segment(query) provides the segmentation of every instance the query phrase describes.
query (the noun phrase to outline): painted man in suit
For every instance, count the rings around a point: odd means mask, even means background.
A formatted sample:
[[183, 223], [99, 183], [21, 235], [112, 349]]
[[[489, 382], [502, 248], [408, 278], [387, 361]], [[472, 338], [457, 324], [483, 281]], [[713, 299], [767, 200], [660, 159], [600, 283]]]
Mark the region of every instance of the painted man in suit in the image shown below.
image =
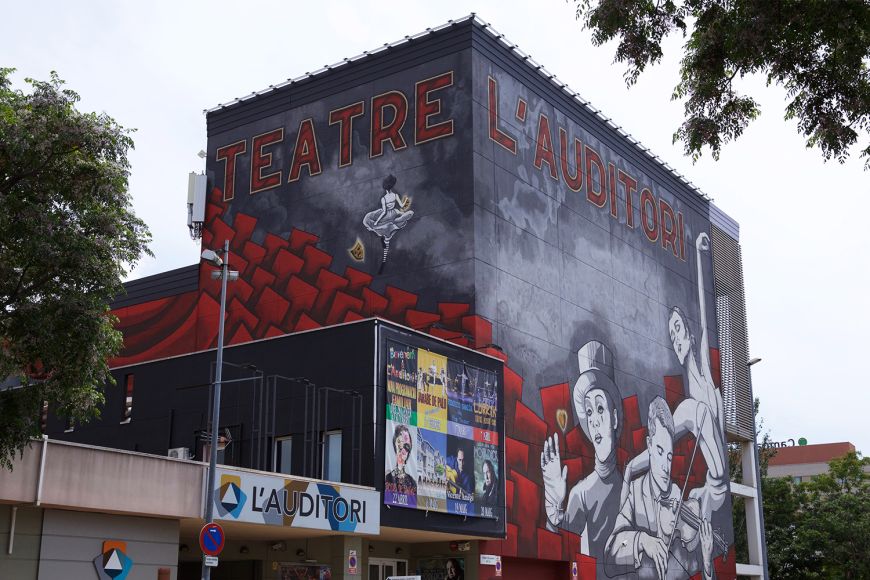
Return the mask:
[[674, 514], [666, 505], [675, 505], [670, 500], [678, 501], [683, 492], [671, 480], [671, 468], [675, 427], [673, 417], [664, 399], [657, 397], [650, 404], [648, 418], [647, 453], [649, 457], [649, 472], [631, 481], [625, 501], [622, 505], [606, 549], [605, 572], [611, 577], [635, 573], [636, 577], [662, 580], [687, 578], [700, 571], [706, 580], [713, 579], [713, 528], [706, 519], [701, 522], [699, 530], [700, 540], [696, 549], [690, 551], [679, 538], [672, 537]]

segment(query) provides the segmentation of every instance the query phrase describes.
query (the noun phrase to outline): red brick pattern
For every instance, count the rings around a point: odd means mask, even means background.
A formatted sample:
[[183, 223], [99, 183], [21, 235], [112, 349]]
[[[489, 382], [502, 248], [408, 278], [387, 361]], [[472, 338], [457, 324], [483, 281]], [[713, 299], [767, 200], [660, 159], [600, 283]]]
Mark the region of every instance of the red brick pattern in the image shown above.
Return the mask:
[[[203, 234], [204, 247], [231, 239], [231, 267], [244, 272], [243, 278], [229, 286], [226, 335], [230, 344], [306, 330], [377, 315], [461, 345], [472, 347], [506, 361], [504, 370], [506, 534], [505, 540], [482, 542], [481, 552], [548, 560], [578, 560], [580, 578], [596, 578], [596, 559], [579, 555], [580, 537], [567, 531], [547, 531], [539, 459], [545, 438], [558, 432], [570, 487], [594, 469], [594, 450], [575, 420], [568, 383], [540, 387], [524, 385], [523, 377], [510, 368], [507, 353], [492, 347], [492, 324], [474, 313], [469, 303], [440, 302], [433, 313], [418, 308], [418, 295], [390, 285], [381, 294], [371, 288], [372, 276], [349, 266], [340, 273], [330, 270], [334, 258], [317, 247], [318, 236], [295, 228], [286, 239], [269, 233], [260, 245], [251, 240], [257, 219], [236, 213], [232, 228], [224, 221], [220, 190], [215, 190], [207, 211], [208, 224]], [[201, 267], [199, 292], [192, 292], [115, 311], [125, 336], [125, 350], [112, 365], [127, 364], [209, 348], [216, 344], [220, 282], [211, 280], [207, 267]], [[617, 453], [619, 467], [646, 448], [646, 429], [636, 395], [623, 399], [621, 436]], [[688, 478], [687, 490], [702, 484], [706, 468], [701, 454], [696, 455], [690, 474], [686, 474], [695, 440], [689, 435], [675, 444], [673, 467], [674, 480], [681, 485]], [[665, 398], [672, 409], [685, 397], [682, 376], [663, 377]], [[523, 402], [523, 389], [538, 389], [543, 418]], [[734, 578], [733, 551], [728, 563], [715, 561], [719, 578]], [[711, 362], [718, 371], [719, 353], [711, 348]], [[562, 410], [566, 414], [560, 426], [559, 416]]]
[[[340, 273], [331, 270], [333, 256], [317, 247], [319, 236], [295, 228], [286, 239], [269, 233], [260, 245], [252, 240], [257, 224], [257, 218], [239, 213], [232, 217], [232, 227], [226, 222], [221, 190], [214, 189], [207, 207], [207, 223], [203, 233], [203, 247], [219, 245], [221, 240], [230, 239], [230, 267], [240, 271], [240, 279], [228, 285], [225, 335], [228, 345], [375, 316], [383, 317], [464, 346], [484, 346], [492, 343], [492, 324], [487, 320], [473, 314], [470, 304], [451, 302], [437, 304], [435, 313], [418, 309], [419, 295], [388, 285], [382, 294], [371, 288], [373, 276], [349, 266]], [[210, 279], [210, 267], [200, 266], [199, 291], [116, 310], [120, 322], [118, 326], [125, 336], [125, 346], [121, 355], [112, 361], [113, 367], [206, 349], [216, 346], [219, 309], [220, 281]]]

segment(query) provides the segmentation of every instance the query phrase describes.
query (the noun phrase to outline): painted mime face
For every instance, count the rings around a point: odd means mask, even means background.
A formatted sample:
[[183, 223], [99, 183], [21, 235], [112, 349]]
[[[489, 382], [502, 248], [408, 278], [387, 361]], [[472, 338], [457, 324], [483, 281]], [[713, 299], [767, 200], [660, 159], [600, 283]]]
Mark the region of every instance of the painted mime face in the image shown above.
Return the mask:
[[668, 324], [670, 337], [673, 345], [674, 351], [680, 363], [684, 364], [687, 356], [691, 348], [691, 339], [684, 319], [678, 312], [672, 311]]
[[617, 418], [605, 393], [602, 389], [591, 389], [585, 395], [585, 413], [589, 436], [594, 446], [596, 458], [600, 461], [604, 461], [612, 454], [615, 444], [615, 431]]

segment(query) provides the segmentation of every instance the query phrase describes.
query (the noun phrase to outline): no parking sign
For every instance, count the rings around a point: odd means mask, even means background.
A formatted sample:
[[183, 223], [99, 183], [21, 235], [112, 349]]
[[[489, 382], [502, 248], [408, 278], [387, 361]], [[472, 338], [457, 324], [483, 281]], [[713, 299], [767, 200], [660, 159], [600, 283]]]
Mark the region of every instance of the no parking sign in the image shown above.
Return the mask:
[[356, 550], [348, 550], [348, 575], [354, 575], [359, 574], [359, 570], [358, 566], [359, 562]]
[[200, 547], [203, 553], [208, 556], [218, 556], [224, 548], [225, 542], [225, 536], [223, 530], [220, 525], [213, 523], [208, 523], [202, 527], [199, 539]]

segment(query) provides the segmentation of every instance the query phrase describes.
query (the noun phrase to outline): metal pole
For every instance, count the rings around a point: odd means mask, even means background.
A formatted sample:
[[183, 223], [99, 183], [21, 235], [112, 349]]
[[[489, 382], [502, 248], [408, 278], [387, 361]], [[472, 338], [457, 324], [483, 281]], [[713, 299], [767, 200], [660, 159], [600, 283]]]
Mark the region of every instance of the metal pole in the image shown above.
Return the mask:
[[[225, 239], [223, 262], [221, 274], [221, 292], [218, 339], [216, 370], [213, 398], [212, 423], [210, 446], [210, 456], [208, 480], [206, 495], [206, 512], [205, 519], [207, 524], [212, 523], [215, 486], [219, 421], [221, 394], [225, 308], [228, 271], [229, 241]], [[202, 580], [210, 580], [211, 568], [202, 564]]]

